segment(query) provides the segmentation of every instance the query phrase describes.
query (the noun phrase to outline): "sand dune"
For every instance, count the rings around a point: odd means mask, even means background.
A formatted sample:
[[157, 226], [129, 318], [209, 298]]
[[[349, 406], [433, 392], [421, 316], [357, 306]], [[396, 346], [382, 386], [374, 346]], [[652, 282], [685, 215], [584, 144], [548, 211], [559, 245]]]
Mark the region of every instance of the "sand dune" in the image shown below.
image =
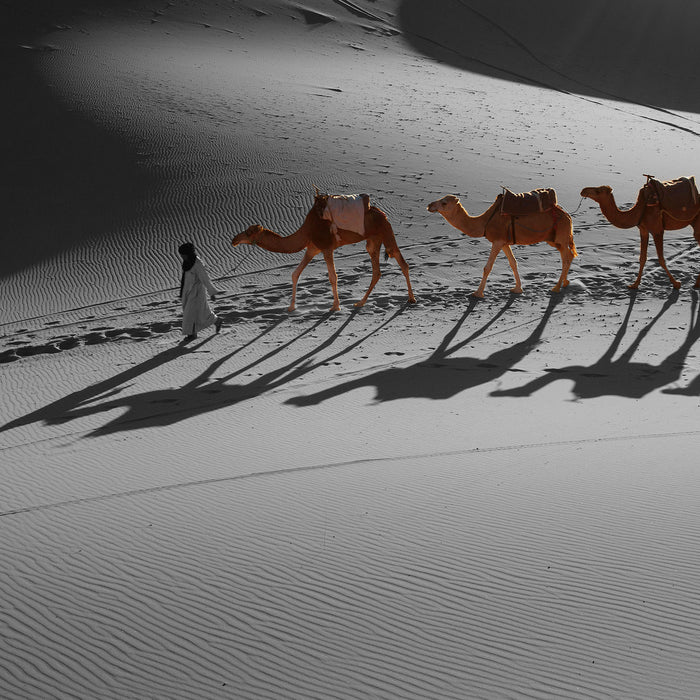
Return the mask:
[[[54, 30], [31, 41], [51, 43], [55, 50], [39, 53], [13, 46], [19, 85], [34, 75], [28, 94], [38, 103], [10, 102], [10, 118], [31, 128], [12, 129], [21, 135], [11, 156], [21, 169], [14, 182], [8, 221], [19, 251], [6, 262], [3, 291], [15, 301], [6, 321], [118, 298], [126, 288], [132, 295], [175, 287], [177, 242], [188, 237], [199, 243], [215, 273], [223, 275], [239, 262], [227, 246], [229, 236], [256, 220], [287, 233], [299, 224], [312, 199], [313, 183], [328, 191], [368, 190], [403, 230], [400, 235], [417, 241], [424, 232], [425, 203], [446, 192], [468, 194], [471, 211], [487, 205], [504, 185], [520, 191], [537, 186], [557, 186], [564, 206], [574, 211], [582, 185], [607, 183], [620, 188], [619, 202], [633, 202], [643, 171], [665, 178], [692, 172], [695, 163], [685, 133], [658, 123], [644, 107], [586, 101], [570, 95], [498, 83], [423, 61], [407, 48], [411, 33], [399, 34], [402, 7], [370, 11], [385, 20], [361, 18], [339, 5], [317, 2], [334, 21], [322, 26], [306, 24], [298, 7], [269, 2], [261, 15], [242, 5], [225, 10], [198, 3], [189, 11], [173, 6], [158, 14], [138, 2], [128, 11], [87, 9], [52, 19]], [[51, 131], [28, 119], [26, 110], [47, 116]], [[664, 147], [640, 148], [639, 143], [651, 144], [663, 133]], [[380, 91], [366, 89], [378, 75]], [[296, 50], [311, 38], [309, 51]]]
[[[644, 441], [623, 446], [636, 466], [591, 471], [587, 458], [608, 460], [612, 446], [602, 443], [584, 453], [575, 450], [565, 468], [558, 460], [559, 447], [534, 447], [524, 453], [479, 453], [356, 465], [176, 488], [14, 516], [4, 529], [25, 552], [3, 576], [5, 591], [21, 602], [10, 613], [11, 629], [39, 631], [44, 655], [52, 660], [29, 690], [22, 677], [7, 677], [14, 696], [62, 695], [68, 678], [73, 694], [140, 695], [148, 688], [159, 697], [312, 697], [317, 695], [351, 697], [448, 697], [514, 695], [617, 695], [690, 697], [699, 680], [692, 661], [698, 652], [694, 610], [695, 539], [677, 536], [685, 526], [678, 505], [695, 503], [698, 485], [690, 470], [675, 468], [660, 476], [654, 464], [669, 444]], [[36, 654], [32, 646], [15, 645], [11, 660], [31, 664]], [[54, 614], [44, 616], [48, 586]], [[648, 499], [655, 500], [653, 523], [648, 517]], [[648, 667], [650, 649], [658, 662]], [[100, 621], [89, 634], [88, 620]]]
[[[440, 15], [411, 0], [289, 0], [76, 2], [5, 6], [1, 23], [6, 173], [5, 239], [12, 250], [0, 260], [2, 399], [0, 403], [0, 593], [3, 599], [0, 694], [9, 698], [667, 698], [696, 698], [700, 694], [697, 590], [697, 413], [700, 384], [698, 293], [690, 288], [700, 269], [700, 252], [690, 228], [666, 234], [665, 260], [684, 286], [675, 292], [651, 253], [640, 291], [628, 291], [638, 266], [639, 233], [611, 228], [597, 207], [579, 197], [582, 186], [611, 184], [621, 206], [631, 206], [648, 171], [663, 179], [697, 173], [697, 107], [690, 93], [693, 9], [640, 3], [542, 4], [540, 15], [519, 3], [445, 2]], [[303, 271], [295, 313], [288, 313], [292, 272], [302, 258], [229, 245], [232, 235], [257, 222], [286, 235], [300, 226], [316, 187], [329, 192], [368, 192], [392, 222], [419, 302], [408, 305], [403, 275], [394, 261], [382, 261], [382, 278], [363, 309], [354, 308], [372, 278], [367, 253], [360, 244], [335, 252], [342, 311], [330, 314], [332, 296], [322, 255]], [[473, 301], [490, 245], [463, 236], [425, 206], [444, 194], [457, 194], [472, 215], [485, 211], [504, 185], [517, 192], [551, 185], [572, 217], [578, 251], [565, 293], [549, 295], [560, 269], [560, 254], [546, 245], [515, 247], [525, 294], [511, 296], [512, 272], [502, 255], [497, 260], [482, 302]], [[181, 346], [178, 243], [195, 241], [220, 291], [215, 303], [225, 328]], [[623, 24], [638, 40], [615, 40]]]
[[[513, 0], [496, 4], [483, 0], [468, 3], [450, 0], [438, 9], [416, 0], [406, 0], [400, 3], [399, 14], [400, 26], [407, 39], [422, 52], [462, 68], [507, 80], [543, 85], [552, 89], [697, 114], [700, 105], [692, 89], [683, 89], [694, 80], [692, 27], [698, 10], [678, 0], [664, 4], [662, 9], [654, 2], [627, 0], [613, 3], [597, 0], [580, 5], [552, 0], [532, 6]], [[687, 127], [697, 131], [697, 119], [689, 115]]]

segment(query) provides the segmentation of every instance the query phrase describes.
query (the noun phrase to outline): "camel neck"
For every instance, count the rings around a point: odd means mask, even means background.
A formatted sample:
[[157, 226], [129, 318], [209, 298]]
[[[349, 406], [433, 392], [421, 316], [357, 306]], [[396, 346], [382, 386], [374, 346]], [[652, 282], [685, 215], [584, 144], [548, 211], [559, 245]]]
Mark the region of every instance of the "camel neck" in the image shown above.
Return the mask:
[[458, 204], [450, 217], [445, 217], [449, 223], [469, 237], [477, 238], [485, 236], [486, 224], [493, 214], [494, 203], [488, 210], [482, 214], [474, 217], [470, 216], [461, 204]]
[[646, 203], [642, 192], [640, 191], [636, 202], [630, 209], [624, 210], [619, 209], [612, 193], [604, 197], [598, 202], [602, 212], [606, 219], [614, 226], [621, 228], [631, 228], [638, 225], [644, 210]]
[[283, 236], [275, 232], [268, 229], [263, 229], [255, 236], [254, 244], [270, 252], [285, 253], [293, 253], [301, 251], [306, 245], [308, 240], [304, 234], [303, 226], [293, 233], [287, 236]]

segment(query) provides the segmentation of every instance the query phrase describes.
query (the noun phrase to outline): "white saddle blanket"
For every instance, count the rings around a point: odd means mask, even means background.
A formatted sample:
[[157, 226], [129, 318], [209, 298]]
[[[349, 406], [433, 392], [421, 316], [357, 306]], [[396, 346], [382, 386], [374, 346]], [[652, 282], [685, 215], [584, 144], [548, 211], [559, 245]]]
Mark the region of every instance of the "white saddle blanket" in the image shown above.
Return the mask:
[[337, 236], [338, 229], [342, 229], [355, 232], [364, 237], [365, 233], [364, 220], [366, 209], [366, 195], [359, 194], [357, 195], [329, 195], [326, 207], [323, 214], [323, 218], [331, 222], [331, 232]]

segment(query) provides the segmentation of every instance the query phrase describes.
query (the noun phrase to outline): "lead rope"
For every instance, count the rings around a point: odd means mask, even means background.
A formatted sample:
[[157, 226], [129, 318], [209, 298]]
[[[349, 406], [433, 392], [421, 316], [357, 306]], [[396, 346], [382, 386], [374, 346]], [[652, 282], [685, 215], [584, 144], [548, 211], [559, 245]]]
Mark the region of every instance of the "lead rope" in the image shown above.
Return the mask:
[[215, 278], [217, 281], [228, 278], [235, 277], [235, 273], [238, 268], [244, 260], [248, 257], [250, 253], [249, 246], [246, 247], [243, 253], [230, 269], [223, 274]]
[[576, 209], [568, 213], [572, 216], [578, 212], [583, 202], [584, 198], [585, 197], [581, 197], [580, 201]]

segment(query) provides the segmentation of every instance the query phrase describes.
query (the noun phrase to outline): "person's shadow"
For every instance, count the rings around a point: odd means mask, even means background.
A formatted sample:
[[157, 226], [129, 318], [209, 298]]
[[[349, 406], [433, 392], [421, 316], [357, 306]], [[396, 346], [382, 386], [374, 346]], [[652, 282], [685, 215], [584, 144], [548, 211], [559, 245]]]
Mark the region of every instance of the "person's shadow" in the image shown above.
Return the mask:
[[319, 356], [338, 340], [360, 311], [355, 308], [346, 320], [322, 342], [309, 351], [278, 368], [263, 374], [249, 383], [229, 384], [232, 379], [245, 374], [315, 331], [332, 316], [327, 311], [312, 325], [290, 340], [233, 372], [213, 378], [217, 371], [229, 360], [268, 333], [284, 319], [279, 319], [256, 338], [218, 359], [197, 376], [182, 386], [133, 394], [123, 393], [130, 381], [163, 364], [184, 354], [201, 348], [209, 339], [194, 346], [181, 346], [167, 351], [134, 368], [52, 403], [41, 409], [0, 427], [1, 431], [39, 421], [53, 425], [122, 408], [122, 413], [114, 419], [87, 433], [88, 438], [134, 429], [171, 425], [188, 418], [242, 402], [279, 388], [346, 354], [389, 324], [407, 309], [405, 304], [376, 327], [329, 356]]
[[700, 374], [698, 374], [687, 386], [683, 387], [667, 388], [662, 390], [662, 393], [672, 395], [678, 395], [691, 396], [695, 397], [700, 396]]
[[472, 312], [478, 302], [472, 298], [466, 311], [432, 354], [426, 359], [407, 367], [389, 367], [312, 394], [289, 398], [286, 403], [300, 407], [314, 405], [357, 389], [368, 387], [375, 387], [375, 403], [409, 398], [448, 399], [464, 391], [490, 382], [508, 371], [530, 353], [539, 343], [545, 327], [556, 307], [562, 299], [562, 295], [552, 295], [541, 319], [527, 338], [483, 358], [473, 357], [450, 357], [484, 333], [514, 304], [514, 296], [510, 297], [504, 306], [485, 324], [461, 342], [452, 344], [461, 327]]
[[669, 385], [679, 379], [690, 349], [700, 338], [700, 319], [698, 313], [698, 293], [693, 291], [688, 332], [678, 348], [658, 364], [632, 360], [634, 354], [653, 327], [678, 299], [679, 293], [675, 289], [656, 316], [649, 321], [623, 353], [615, 358], [627, 330], [636, 297], [636, 293], [631, 293], [628, 307], [623, 321], [610, 346], [598, 360], [590, 365], [571, 365], [558, 368], [548, 368], [543, 375], [520, 387], [490, 392], [490, 396], [528, 397], [559, 379], [573, 382], [573, 393], [578, 400], [606, 396], [619, 396], [631, 398], [641, 398], [653, 391]]
[[[11, 421], [0, 427], [0, 432], [37, 422], [43, 421], [45, 425], [59, 425], [83, 416], [98, 413], [126, 401], [126, 397], [116, 398], [138, 378], [176, 359], [199, 350], [212, 340], [212, 335], [194, 344], [182, 342], [166, 349], [149, 359], [109, 378], [66, 396], [24, 416]], [[263, 338], [282, 322], [284, 317], [280, 317], [254, 339], [236, 349], [229, 357], [243, 351], [246, 347]]]

